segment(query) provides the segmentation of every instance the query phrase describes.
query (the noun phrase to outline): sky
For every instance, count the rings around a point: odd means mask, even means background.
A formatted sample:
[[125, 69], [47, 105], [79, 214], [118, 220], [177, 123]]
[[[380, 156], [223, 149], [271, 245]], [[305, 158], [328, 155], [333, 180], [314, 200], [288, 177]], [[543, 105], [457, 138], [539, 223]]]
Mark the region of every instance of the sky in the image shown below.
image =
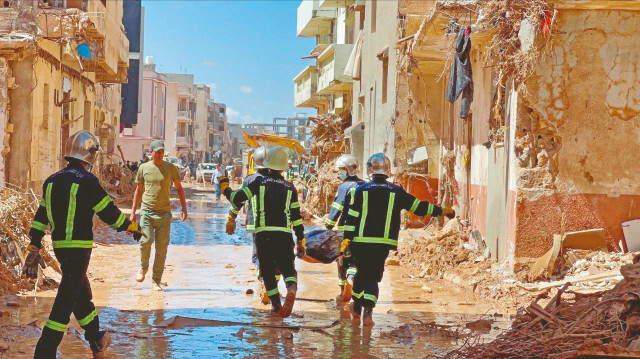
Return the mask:
[[278, 0], [274, 1], [258, 0], [245, 1], [237, 0], [202, 0], [196, 1], [174, 0], [143, 0], [142, 4], [145, 9], [144, 30], [144, 56], [153, 56], [158, 72], [171, 73], [193, 73], [196, 82], [211, 86], [213, 101], [226, 103], [230, 123], [271, 122], [273, 117], [288, 117], [300, 112], [309, 115], [316, 112], [313, 108], [296, 108], [293, 104], [293, 78], [308, 65], [312, 64], [312, 60], [302, 60], [315, 45], [315, 38], [296, 38], [297, 10], [300, 0]]

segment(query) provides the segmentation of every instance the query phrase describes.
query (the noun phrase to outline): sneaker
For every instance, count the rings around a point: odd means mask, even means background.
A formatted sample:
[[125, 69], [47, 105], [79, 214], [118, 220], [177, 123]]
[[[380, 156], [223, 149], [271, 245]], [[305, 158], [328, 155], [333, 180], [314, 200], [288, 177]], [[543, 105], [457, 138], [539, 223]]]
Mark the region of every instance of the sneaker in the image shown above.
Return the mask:
[[147, 270], [141, 269], [140, 268], [137, 274], [136, 273], [136, 278], [135, 278], [137, 282], [143, 282], [145, 278], [145, 276], [147, 272]]
[[152, 285], [152, 290], [155, 291], [163, 291], [163, 288], [161, 287], [161, 283], [157, 282], [154, 281]]
[[371, 327], [375, 324], [372, 318], [373, 307], [365, 306], [363, 310], [363, 326], [367, 327]]
[[297, 286], [294, 282], [294, 284], [291, 284], [287, 290], [287, 295], [286, 295], [284, 304], [281, 309], [280, 314], [283, 318], [287, 317], [291, 314], [295, 301], [297, 290]]
[[101, 359], [105, 357], [104, 354], [105, 350], [110, 346], [111, 340], [109, 333], [105, 331], [99, 331], [100, 339], [89, 341], [90, 348], [93, 354], [93, 359]]

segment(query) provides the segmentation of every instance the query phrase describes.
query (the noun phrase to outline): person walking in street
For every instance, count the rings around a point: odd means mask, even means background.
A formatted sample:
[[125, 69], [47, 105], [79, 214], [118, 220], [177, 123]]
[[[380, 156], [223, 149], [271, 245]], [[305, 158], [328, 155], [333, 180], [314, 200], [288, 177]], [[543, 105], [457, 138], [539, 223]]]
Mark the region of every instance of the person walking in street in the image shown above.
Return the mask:
[[136, 276], [137, 282], [142, 282], [148, 270], [151, 250], [151, 246], [155, 239], [155, 256], [152, 276], [153, 284], [153, 290], [162, 290], [161, 281], [164, 269], [168, 247], [170, 240], [170, 225], [172, 217], [170, 198], [171, 186], [173, 182], [182, 205], [181, 220], [186, 221], [188, 215], [185, 195], [180, 180], [179, 172], [175, 165], [164, 160], [164, 145], [162, 141], [156, 140], [150, 144], [151, 160], [141, 165], [138, 170], [136, 178], [137, 186], [134, 196], [130, 217], [131, 222], [135, 222], [137, 209], [140, 202], [140, 224], [143, 232], [146, 236], [140, 243], [141, 267]]
[[216, 168], [213, 172], [212, 177], [212, 183], [214, 184], [216, 192], [216, 201], [219, 201], [222, 193], [221, 192], [219, 180], [220, 178], [225, 177], [225, 170], [223, 169], [222, 168], [221, 164], [216, 164]]
[[[255, 239], [255, 220], [252, 209], [257, 206], [257, 197], [253, 197], [246, 205], [246, 215], [245, 220], [247, 232], [252, 234], [253, 240], [253, 248], [252, 261], [256, 267], [258, 280], [262, 283], [261, 294], [261, 300], [263, 304], [269, 304], [269, 300], [260, 269], [259, 261]], [[267, 149], [263, 146], [255, 150], [252, 157], [254, 162], [254, 167], [257, 171], [246, 178], [243, 182], [242, 187], [248, 187], [260, 177], [268, 176], [271, 170], [265, 167], [263, 163], [267, 153]], [[236, 224], [236, 218], [239, 212], [242, 208], [238, 208], [232, 204], [228, 214], [226, 226], [226, 233], [230, 235], [235, 234]], [[276, 281], [280, 280], [280, 272], [276, 267]]]
[[[338, 171], [338, 176], [343, 182], [339, 186], [329, 214], [325, 221], [325, 227], [331, 231], [337, 223], [337, 232], [344, 232], [347, 215], [349, 208], [352, 203], [356, 188], [365, 182], [357, 177], [358, 169], [358, 161], [353, 155], [343, 154], [335, 161], [335, 167]], [[343, 256], [339, 256], [337, 260], [340, 293], [336, 298], [336, 302], [349, 302], [351, 298], [351, 293], [356, 269], [352, 258]]]
[[141, 235], [137, 224], [128, 220], [115, 205], [100, 184], [96, 176], [89, 172], [97, 156], [99, 145], [98, 139], [87, 131], [79, 131], [70, 137], [67, 143], [64, 159], [69, 163], [65, 168], [47, 178], [43, 185], [43, 194], [29, 233], [31, 240], [27, 249], [28, 253], [23, 270], [29, 279], [37, 279], [39, 265], [44, 267], [42, 238], [45, 234], [46, 226], [50, 227], [53, 250], [62, 270], [62, 276], [56, 297], [50, 314], [35, 348], [34, 358], [55, 359], [57, 350], [70, 321], [72, 312], [85, 333], [85, 337], [95, 358], [102, 358], [110, 340], [107, 332], [99, 330], [99, 317], [92, 299], [92, 294], [87, 272], [93, 246], [93, 222], [94, 214], [118, 232], [125, 231], [135, 232], [134, 237], [138, 241]]
[[373, 326], [372, 313], [378, 299], [379, 291], [378, 284], [381, 280], [383, 275], [385, 262], [390, 250], [397, 250], [397, 244], [401, 221], [401, 213], [403, 209], [419, 216], [446, 216], [450, 218], [455, 218], [455, 211], [450, 208], [442, 208], [425, 201], [420, 201], [399, 186], [387, 180], [390, 175], [390, 160], [382, 153], [377, 153], [370, 157], [367, 163], [367, 171], [372, 180], [357, 187], [354, 196], [353, 204], [349, 208], [345, 228], [345, 238], [349, 244], [344, 253], [351, 252], [356, 268], [356, 272], [352, 292], [353, 302], [351, 306], [353, 320], [359, 321], [362, 314], [363, 326]]
[[295, 178], [295, 171], [293, 167], [292, 162], [291, 160], [288, 160], [288, 168], [286, 168], [285, 177], [286, 180], [290, 182], [292, 182]]
[[[296, 233], [298, 256], [304, 256], [304, 229], [300, 212], [297, 192], [292, 183], [287, 181], [283, 178], [282, 173], [287, 167], [287, 152], [279, 146], [268, 151], [264, 161], [264, 166], [271, 170], [267, 176], [259, 177], [248, 186], [244, 186], [239, 190], [235, 192], [228, 187], [228, 178], [220, 178], [221, 189], [226, 197], [236, 208], [240, 208], [245, 202], [256, 199], [252, 208], [255, 221], [256, 244], [261, 274], [271, 303], [273, 312], [287, 318], [291, 314], [297, 293], [297, 273], [295, 267], [294, 245], [291, 228]], [[281, 304], [276, 277], [276, 268], [281, 270], [287, 289], [284, 305]]]

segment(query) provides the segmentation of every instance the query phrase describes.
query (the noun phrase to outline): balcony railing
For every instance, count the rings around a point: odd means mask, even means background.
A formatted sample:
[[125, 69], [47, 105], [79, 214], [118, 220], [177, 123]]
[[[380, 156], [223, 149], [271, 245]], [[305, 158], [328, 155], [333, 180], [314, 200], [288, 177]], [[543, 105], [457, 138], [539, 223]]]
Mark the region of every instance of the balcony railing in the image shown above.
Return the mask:
[[178, 93], [180, 96], [193, 97], [195, 96], [192, 86], [181, 85], [179, 88]]
[[319, 4], [320, 0], [303, 0], [297, 10], [297, 36], [302, 37], [310, 37], [321, 36], [328, 33], [332, 30], [332, 21], [336, 16], [338, 12], [334, 9], [330, 9], [320, 8]]
[[177, 136], [176, 139], [176, 145], [179, 146], [190, 146], [193, 144], [193, 140], [191, 136]]
[[294, 80], [294, 105], [297, 107], [316, 107], [321, 104], [328, 102], [328, 100], [317, 94], [318, 76], [318, 71], [316, 66], [307, 66]]
[[352, 44], [332, 44], [324, 50], [317, 60], [319, 69], [318, 85], [317, 90], [319, 94], [329, 94], [342, 93], [348, 90], [352, 85], [352, 78], [343, 74], [354, 45]]
[[177, 114], [178, 120], [193, 120], [193, 116], [191, 111], [178, 111]]
[[355, 3], [355, 0], [320, 0], [319, 5], [322, 8], [348, 8]]

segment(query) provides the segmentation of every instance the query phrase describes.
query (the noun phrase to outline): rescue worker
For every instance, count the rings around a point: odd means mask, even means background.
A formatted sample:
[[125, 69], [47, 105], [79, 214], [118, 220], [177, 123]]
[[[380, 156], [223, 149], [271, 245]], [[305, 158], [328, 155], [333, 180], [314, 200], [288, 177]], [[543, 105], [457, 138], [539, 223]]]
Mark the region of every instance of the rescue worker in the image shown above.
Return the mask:
[[[255, 221], [256, 244], [261, 274], [271, 302], [273, 312], [287, 318], [291, 313], [295, 300], [297, 289], [297, 274], [295, 267], [294, 243], [291, 231], [292, 226], [296, 236], [298, 256], [304, 256], [304, 229], [300, 212], [297, 192], [292, 183], [287, 181], [282, 177], [282, 173], [287, 167], [287, 152], [279, 146], [268, 150], [263, 165], [271, 170], [268, 176], [259, 177], [248, 186], [244, 186], [234, 193], [228, 186], [228, 178], [221, 179], [221, 189], [226, 198], [238, 209], [246, 202], [256, 197], [252, 210]], [[287, 288], [287, 292], [284, 305], [281, 305], [275, 273], [276, 268], [280, 269]]]
[[[263, 304], [269, 304], [269, 298], [265, 289], [260, 269], [259, 262], [255, 240], [255, 226], [252, 208], [256, 207], [257, 196], [246, 204], [246, 216], [245, 220], [247, 232], [252, 233], [253, 239], [253, 248], [252, 261], [256, 267], [258, 280], [263, 284], [261, 299]], [[270, 170], [264, 167], [263, 163], [267, 150], [264, 146], [255, 150], [252, 157], [254, 162], [254, 168], [256, 172], [248, 176], [243, 182], [242, 187], [248, 187], [259, 177], [268, 176]], [[226, 225], [226, 233], [230, 235], [234, 234], [236, 229], [236, 219], [239, 212], [242, 208], [237, 208], [232, 204], [228, 214]], [[276, 280], [279, 281], [280, 274], [276, 267]]]
[[93, 243], [93, 218], [95, 213], [103, 221], [119, 232], [125, 230], [135, 232], [134, 237], [138, 241], [141, 235], [137, 223], [133, 223], [118, 209], [102, 187], [96, 177], [88, 171], [96, 159], [99, 148], [99, 143], [96, 137], [86, 131], [79, 131], [69, 138], [64, 159], [69, 163], [66, 167], [45, 180], [43, 187], [43, 197], [37, 211], [29, 233], [31, 238], [25, 263], [24, 272], [29, 279], [37, 278], [38, 266], [44, 266], [42, 254], [42, 241], [47, 225], [50, 226], [53, 250], [61, 266], [62, 276], [56, 297], [50, 314], [35, 349], [34, 358], [56, 358], [57, 348], [70, 321], [72, 312], [85, 333], [85, 337], [95, 358], [101, 358], [110, 341], [106, 331], [99, 331], [99, 318], [92, 301], [92, 294], [87, 274]]
[[291, 160], [288, 160], [288, 168], [286, 168], [285, 177], [286, 180], [292, 182], [295, 178], [295, 171], [293, 167], [292, 162]]
[[[357, 177], [358, 169], [358, 162], [356, 158], [349, 154], [344, 154], [339, 157], [335, 163], [339, 178], [344, 182], [339, 186], [329, 214], [325, 221], [325, 227], [331, 231], [337, 223], [337, 231], [343, 233], [349, 207], [353, 199], [353, 194], [358, 186], [365, 182]], [[336, 298], [336, 302], [348, 302], [351, 298], [351, 292], [356, 269], [352, 262], [352, 258], [341, 255], [337, 260], [340, 293]], [[342, 247], [346, 247], [346, 239]]]
[[450, 208], [442, 208], [425, 201], [421, 201], [406, 192], [402, 187], [387, 181], [390, 174], [390, 160], [382, 153], [377, 153], [370, 157], [367, 163], [367, 171], [371, 180], [363, 185], [358, 186], [354, 194], [354, 200], [348, 211], [348, 215], [345, 226], [345, 239], [350, 241], [348, 248], [352, 254], [357, 270], [352, 291], [353, 303], [351, 304], [352, 318], [359, 322], [362, 313], [363, 325], [370, 326], [374, 324], [372, 317], [373, 309], [377, 301], [379, 292], [378, 284], [381, 280], [383, 275], [385, 262], [390, 250], [397, 250], [397, 242], [401, 221], [401, 213], [403, 209], [419, 216], [446, 216], [453, 219], [456, 213]]

